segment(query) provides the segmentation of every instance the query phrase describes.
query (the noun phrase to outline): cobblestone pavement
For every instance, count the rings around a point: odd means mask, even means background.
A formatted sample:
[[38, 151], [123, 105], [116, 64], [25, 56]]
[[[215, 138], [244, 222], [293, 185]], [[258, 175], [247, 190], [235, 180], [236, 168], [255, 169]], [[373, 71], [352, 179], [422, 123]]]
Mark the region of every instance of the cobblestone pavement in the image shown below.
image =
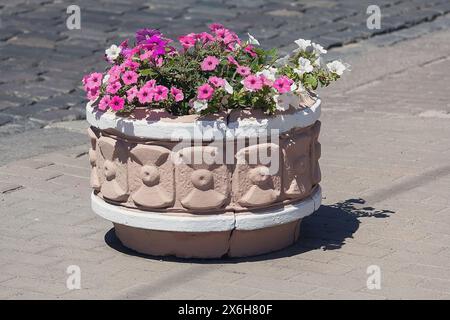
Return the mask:
[[[92, 214], [89, 205], [87, 138], [78, 146], [46, 153], [0, 166], [0, 298], [11, 299], [55, 298], [66, 299], [84, 298], [209, 299], [309, 299], [318, 298], [343, 299], [450, 299], [450, 129], [450, 109], [448, 88], [450, 51], [449, 30], [432, 32], [408, 29], [401, 33], [376, 37], [362, 43], [333, 50], [333, 54], [345, 56], [353, 69], [341, 81], [323, 93], [322, 141], [323, 205], [319, 211], [303, 221], [300, 240], [297, 244], [279, 252], [249, 259], [216, 260], [212, 261], [165, 259], [138, 256], [121, 246], [113, 233], [111, 224]], [[81, 269], [81, 289], [69, 291], [66, 286], [68, 265], [78, 265]], [[367, 268], [372, 265], [379, 266], [381, 273], [381, 289], [368, 289], [366, 283], [368, 277]], [[435, 29], [449, 24], [447, 16], [436, 20], [427, 27]], [[47, 129], [65, 131], [78, 129], [66, 122]]]
[[[105, 47], [113, 42], [117, 43], [127, 37], [131, 37], [136, 29], [146, 26], [160, 29], [170, 36], [177, 36], [187, 32], [204, 30], [207, 24], [214, 21], [223, 23], [235, 30], [242, 36], [249, 32], [256, 36], [267, 47], [273, 46], [283, 48], [299, 37], [311, 38], [327, 47], [334, 47], [351, 43], [377, 35], [408, 28], [436, 18], [450, 12], [450, 2], [446, 0], [346, 0], [295, 1], [231, 0], [191, 0], [137, 1], [121, 0], [99, 1], [76, 1], [81, 10], [81, 30], [68, 30], [66, 26], [67, 15], [66, 10], [72, 1], [38, 0], [31, 1], [7, 0], [0, 3], [0, 69], [4, 75], [0, 81], [0, 136], [42, 127], [54, 121], [84, 119], [84, 105], [80, 85], [81, 76], [92, 69], [103, 70], [102, 56]], [[377, 5], [381, 8], [382, 20], [381, 29], [369, 30], [366, 26], [368, 5]]]

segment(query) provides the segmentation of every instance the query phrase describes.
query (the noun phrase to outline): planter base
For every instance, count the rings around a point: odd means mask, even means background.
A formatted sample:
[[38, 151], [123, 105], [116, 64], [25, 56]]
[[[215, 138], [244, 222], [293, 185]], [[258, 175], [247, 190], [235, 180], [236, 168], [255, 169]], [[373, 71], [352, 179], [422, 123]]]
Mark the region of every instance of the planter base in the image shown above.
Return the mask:
[[242, 257], [263, 254], [282, 249], [294, 243], [298, 240], [301, 220], [318, 209], [321, 202], [321, 191], [318, 185], [312, 196], [293, 204], [286, 205], [280, 209], [273, 209], [262, 211], [242, 213], [230, 213], [215, 215], [193, 215], [153, 212], [145, 212], [107, 203], [93, 193], [91, 198], [93, 211], [114, 223], [116, 235], [125, 246], [138, 252], [156, 256], [174, 256], [184, 258], [203, 258]]

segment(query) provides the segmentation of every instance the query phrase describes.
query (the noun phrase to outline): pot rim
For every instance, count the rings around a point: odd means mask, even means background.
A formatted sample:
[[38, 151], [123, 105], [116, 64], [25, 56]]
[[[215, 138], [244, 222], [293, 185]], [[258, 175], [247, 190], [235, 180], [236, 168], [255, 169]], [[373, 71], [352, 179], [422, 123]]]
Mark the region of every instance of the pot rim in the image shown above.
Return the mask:
[[321, 101], [318, 97], [312, 106], [299, 109], [292, 109], [269, 116], [263, 115], [260, 110], [232, 110], [228, 115], [220, 114], [202, 118], [194, 115], [190, 116], [173, 117], [160, 110], [155, 110], [148, 118], [137, 119], [129, 117], [122, 117], [114, 113], [97, 110], [89, 104], [86, 105], [86, 119], [90, 125], [101, 130], [113, 130], [127, 136], [148, 139], [178, 141], [186, 139], [195, 141], [232, 140], [244, 138], [254, 138], [267, 137], [272, 130], [277, 130], [278, 135], [296, 128], [304, 128], [312, 125], [319, 119], [321, 111]]

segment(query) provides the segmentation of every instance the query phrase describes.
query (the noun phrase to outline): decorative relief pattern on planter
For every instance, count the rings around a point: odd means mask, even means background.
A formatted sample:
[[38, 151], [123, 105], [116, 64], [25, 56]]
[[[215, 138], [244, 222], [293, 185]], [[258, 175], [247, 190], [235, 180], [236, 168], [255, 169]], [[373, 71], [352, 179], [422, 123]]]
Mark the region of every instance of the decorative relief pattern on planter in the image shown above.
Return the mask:
[[233, 177], [233, 190], [236, 202], [243, 207], [256, 207], [268, 205], [274, 203], [278, 198], [280, 194], [280, 188], [281, 180], [280, 173], [281, 171], [279, 167], [280, 163], [278, 158], [278, 163], [271, 162], [267, 163], [261, 159], [261, 155], [267, 156], [274, 154], [279, 155], [279, 146], [272, 143], [265, 143], [242, 148], [236, 154], [237, 163]]
[[321, 180], [321, 173], [319, 163], [319, 159], [321, 156], [321, 145], [319, 141], [318, 140], [320, 131], [321, 123], [320, 121], [316, 121], [316, 122], [312, 127], [312, 147], [311, 145], [312, 150], [311, 154], [312, 168], [311, 167], [312, 175], [312, 181], [313, 185], [314, 185], [318, 184]]
[[90, 128], [88, 130], [88, 134], [90, 139], [91, 147], [89, 150], [89, 159], [91, 167], [90, 181], [90, 185], [94, 190], [99, 191], [101, 186], [98, 173], [97, 164], [97, 143], [98, 137], [94, 131]]
[[170, 150], [162, 146], [146, 145], [139, 144], [135, 146], [130, 152], [130, 156], [128, 166], [128, 172], [130, 184], [130, 189], [134, 190], [131, 196], [132, 201], [138, 206], [154, 209], [157, 208], [166, 208], [173, 204], [175, 195], [174, 190], [173, 164], [170, 160]]
[[120, 202], [127, 200], [128, 196], [127, 169], [128, 150], [126, 146], [122, 141], [107, 137], [102, 136], [98, 141], [100, 158], [97, 165], [99, 169], [101, 185], [100, 191], [104, 198]]
[[310, 194], [312, 185], [310, 167], [311, 165], [310, 156], [311, 134], [304, 132], [296, 133], [284, 140], [283, 153], [284, 167], [283, 174], [283, 190], [286, 197], [290, 199], [298, 199], [303, 198]]
[[229, 200], [230, 171], [228, 169], [227, 165], [217, 163], [218, 148], [211, 146], [196, 146], [184, 148], [178, 152], [180, 162], [176, 168], [177, 196], [181, 205], [185, 208], [193, 210], [209, 210], [222, 208]]

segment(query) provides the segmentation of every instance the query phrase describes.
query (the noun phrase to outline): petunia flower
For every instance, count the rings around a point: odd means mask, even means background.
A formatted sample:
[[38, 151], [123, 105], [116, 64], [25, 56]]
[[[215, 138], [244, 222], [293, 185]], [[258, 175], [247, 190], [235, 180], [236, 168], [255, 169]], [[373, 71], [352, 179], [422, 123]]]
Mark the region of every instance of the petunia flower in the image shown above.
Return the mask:
[[116, 91], [119, 91], [121, 87], [121, 85], [119, 81], [116, 81], [109, 84], [106, 89], [107, 93], [114, 94], [118, 92]]
[[247, 33], [248, 37], [249, 38], [248, 43], [252, 45], [257, 45], [259, 46], [260, 44], [258, 40], [253, 36], [249, 33]]
[[138, 99], [141, 104], [149, 103], [153, 101], [153, 88], [147, 87], [146, 88], [145, 86], [141, 88], [137, 94]]
[[285, 93], [291, 91], [291, 86], [293, 83], [293, 81], [289, 78], [286, 76], [281, 76], [274, 81], [273, 86], [280, 94]]
[[98, 105], [98, 108], [103, 111], [107, 109], [109, 106], [109, 104], [111, 99], [109, 95], [106, 95], [102, 97]]
[[109, 106], [111, 109], [116, 111], [121, 110], [123, 109], [125, 101], [124, 99], [118, 96], [113, 96], [110, 101], [109, 104]]
[[204, 110], [208, 108], [208, 102], [205, 100], [196, 100], [195, 102], [194, 100], [193, 106], [194, 110], [198, 113], [203, 110]]
[[347, 68], [343, 63], [337, 60], [331, 62], [326, 65], [329, 71], [338, 75], [341, 76], [343, 73]]
[[186, 50], [194, 46], [195, 46], [197, 39], [196, 41], [195, 35], [194, 33], [190, 33], [190, 34], [178, 37], [179, 41], [185, 50]]
[[119, 55], [121, 51], [121, 48], [114, 44], [109, 47], [109, 48], [105, 50], [105, 53], [109, 61], [113, 61], [118, 58]]
[[201, 66], [202, 71], [211, 71], [215, 70], [215, 69], [219, 63], [219, 59], [213, 56], [208, 56], [202, 61]]
[[208, 80], [213, 86], [217, 88], [222, 87], [224, 87], [225, 83], [225, 80], [222, 78], [215, 76], [210, 76]]
[[144, 28], [137, 31], [136, 31], [135, 35], [136, 43], [139, 44], [143, 43], [146, 40], [152, 37], [153, 36], [157, 35], [159, 36], [163, 34], [159, 31], [160, 30]]
[[130, 85], [136, 83], [138, 78], [139, 77], [137, 73], [133, 71], [126, 71], [122, 76], [122, 81], [123, 81], [125, 85]]
[[171, 86], [170, 92], [176, 102], [182, 101], [184, 99], [184, 95], [182, 90], [177, 88], [173, 86], [172, 88]]
[[261, 78], [255, 75], [248, 75], [243, 81], [244, 87], [249, 91], [256, 91], [261, 89], [263, 85], [263, 82]]
[[94, 88], [99, 87], [102, 83], [102, 79], [103, 75], [101, 73], [97, 73], [97, 72], [89, 75], [85, 81], [87, 83], [85, 84], [87, 88]]
[[248, 67], [244, 66], [238, 66], [237, 69], [237, 73], [244, 77], [250, 75], [251, 71], [252, 70]]
[[306, 51], [306, 50], [310, 45], [311, 47], [311, 40], [307, 40], [303, 39], [300, 38], [300, 39], [293, 41], [297, 44], [298, 48], [295, 50], [293, 51]]
[[312, 72], [314, 68], [313, 67], [311, 64], [310, 60], [302, 57], [301, 56], [298, 60], [298, 68], [294, 68], [294, 72], [295, 72], [301, 76], [302, 75], [305, 73], [307, 73]]
[[209, 100], [212, 98], [214, 91], [214, 90], [210, 85], [205, 83], [198, 88], [197, 93], [197, 98], [201, 100]]
[[127, 93], [127, 101], [131, 103], [137, 96], [139, 92], [139, 91], [135, 85], [125, 92]]
[[167, 99], [168, 95], [168, 88], [162, 85], [157, 85], [153, 90], [153, 97], [154, 101], [163, 101]]

